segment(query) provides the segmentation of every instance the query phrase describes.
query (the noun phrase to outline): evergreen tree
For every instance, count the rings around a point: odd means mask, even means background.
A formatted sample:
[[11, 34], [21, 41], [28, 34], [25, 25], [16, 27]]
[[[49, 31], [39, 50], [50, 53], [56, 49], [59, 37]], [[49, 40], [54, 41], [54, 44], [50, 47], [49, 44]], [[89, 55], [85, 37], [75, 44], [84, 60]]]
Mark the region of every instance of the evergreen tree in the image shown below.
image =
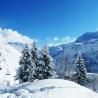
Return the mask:
[[43, 72], [44, 64], [41, 53], [38, 51], [36, 44], [36, 42], [34, 42], [31, 49], [31, 53], [32, 61], [35, 65], [35, 71], [34, 75], [35, 79], [37, 79], [42, 80], [43, 78]]
[[42, 61], [44, 61], [40, 64], [42, 64], [42, 75], [43, 79], [47, 79], [50, 78], [55, 77], [56, 74], [54, 70], [54, 66], [52, 57], [49, 55], [48, 47], [46, 46], [45, 46], [42, 51], [41, 53], [42, 55]]
[[[36, 45], [36, 42], [33, 42], [31, 50], [31, 57], [32, 61], [35, 65], [35, 72], [33, 76], [36, 78], [34, 79], [39, 79], [39, 72], [40, 66], [39, 62], [40, 60], [39, 56], [39, 52]], [[32, 80], [32, 75], [31, 78]]]
[[84, 59], [83, 59], [81, 54], [78, 54], [76, 61], [75, 65], [76, 63], [76, 74], [74, 76], [74, 81], [79, 84], [82, 85], [87, 82], [87, 73], [86, 68], [84, 63]]
[[40, 57], [39, 56], [38, 61], [36, 65], [35, 74], [36, 79], [37, 79], [41, 80], [45, 78], [43, 76], [44, 72], [43, 74], [44, 68], [44, 64], [41, 54]]
[[31, 57], [33, 61], [37, 64], [38, 58], [38, 50], [36, 44], [36, 42], [33, 42], [31, 50]]
[[[20, 83], [27, 82], [33, 80], [34, 79], [34, 75], [33, 77], [35, 66], [33, 62], [32, 63], [30, 52], [28, 47], [26, 43], [25, 47], [22, 52], [22, 55], [19, 62], [20, 67], [18, 68], [16, 76], [16, 80], [19, 80]], [[32, 75], [32, 79], [31, 78]]]

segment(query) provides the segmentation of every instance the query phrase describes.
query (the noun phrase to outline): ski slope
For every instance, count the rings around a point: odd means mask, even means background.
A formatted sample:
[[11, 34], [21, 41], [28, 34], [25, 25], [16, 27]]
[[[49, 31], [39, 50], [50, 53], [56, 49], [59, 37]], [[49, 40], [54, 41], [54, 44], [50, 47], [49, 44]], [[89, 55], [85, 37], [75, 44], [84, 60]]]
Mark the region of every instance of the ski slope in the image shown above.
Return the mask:
[[[10, 29], [6, 29], [0, 28], [0, 68], [3, 70], [0, 70], [0, 84], [1, 86], [8, 85], [13, 85], [17, 83], [17, 81], [13, 80], [16, 78], [14, 77], [16, 74], [16, 70], [19, 66], [19, 59], [21, 56], [21, 51], [23, 47], [24, 44], [27, 43], [28, 43], [28, 44], [33, 42], [33, 39], [30, 38], [26, 36], [22, 35], [18, 32], [14, 30]], [[5, 75], [9, 73], [11, 75]]]
[[6, 87], [8, 88], [4, 87], [0, 88], [0, 98], [98, 98], [98, 94], [88, 89], [77, 84], [70, 81], [57, 79], [48, 79], [46, 80], [38, 80], [32, 83], [26, 83], [18, 85], [11, 87]]
[[[19, 66], [19, 62], [18, 64], [19, 60], [19, 57], [20, 59], [21, 53], [20, 52], [10, 45], [6, 44], [8, 43], [2, 43], [4, 44], [0, 43], [0, 66], [2, 69], [0, 71], [0, 85], [6, 85], [7, 81], [8, 83], [9, 81], [10, 85], [14, 85], [15, 83], [14, 77], [16, 73], [16, 70]], [[10, 75], [5, 75], [9, 72]]]

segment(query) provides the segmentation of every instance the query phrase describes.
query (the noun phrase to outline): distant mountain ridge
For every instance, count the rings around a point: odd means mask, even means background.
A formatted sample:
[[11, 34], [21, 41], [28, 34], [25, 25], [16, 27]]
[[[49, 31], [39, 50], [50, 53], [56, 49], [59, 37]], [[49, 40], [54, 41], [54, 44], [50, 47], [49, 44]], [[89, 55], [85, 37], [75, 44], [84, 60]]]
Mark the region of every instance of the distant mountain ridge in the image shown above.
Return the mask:
[[[68, 44], [65, 44], [52, 47], [49, 47], [49, 50], [51, 55], [54, 59], [56, 71], [59, 72], [61, 65], [64, 65], [64, 60], [66, 59], [68, 62], [68, 66], [66, 68], [68, 69], [68, 73], [69, 72], [73, 71], [74, 63], [75, 60], [78, 52], [81, 51], [83, 55], [83, 57], [85, 60], [85, 62], [87, 69], [88, 72], [98, 73], [98, 32], [91, 33], [90, 31], [90, 33], [86, 33], [79, 37], [78, 37], [76, 41]], [[8, 79], [9, 81], [11, 78], [13, 82], [14, 80], [13, 81], [15, 74], [17, 67], [19, 67], [19, 59], [21, 55], [21, 50], [23, 49], [24, 45], [25, 44], [20, 41], [10, 41], [10, 35], [9, 38], [8, 36], [9, 40], [8, 42], [5, 42], [6, 36], [5, 38], [3, 37], [4, 38], [3, 40], [1, 34], [0, 37], [2, 39], [2, 43], [0, 40], [0, 65], [2, 65], [2, 70], [0, 72], [1, 73], [4, 75], [0, 76], [0, 79], [2, 79], [2, 77], [5, 77], [6, 81]], [[6, 71], [7, 67], [8, 67], [11, 74], [10, 77], [12, 78], [6, 77]], [[2, 58], [3, 54], [4, 56], [6, 60], [7, 64], [2, 59]], [[23, 38], [22, 35], [21, 38]], [[2, 52], [3, 50], [3, 53]]]
[[77, 43], [77, 42], [80, 43], [87, 42], [93, 40], [98, 40], [98, 31], [94, 32], [87, 32], [82, 35], [76, 39], [78, 40], [74, 41]]
[[76, 39], [76, 41], [68, 44], [65, 44], [54, 47], [50, 47], [50, 53], [51, 55], [54, 59], [56, 67], [56, 70], [59, 71], [61, 65], [64, 65], [64, 61], [63, 59], [67, 58], [68, 62], [69, 66], [68, 64], [68, 69], [70, 65], [70, 70], [73, 70], [74, 64], [74, 62], [76, 58], [78, 52], [82, 52], [83, 57], [85, 60], [85, 62], [87, 69], [88, 72], [98, 73], [98, 32], [88, 32], [86, 33], [85, 33]]

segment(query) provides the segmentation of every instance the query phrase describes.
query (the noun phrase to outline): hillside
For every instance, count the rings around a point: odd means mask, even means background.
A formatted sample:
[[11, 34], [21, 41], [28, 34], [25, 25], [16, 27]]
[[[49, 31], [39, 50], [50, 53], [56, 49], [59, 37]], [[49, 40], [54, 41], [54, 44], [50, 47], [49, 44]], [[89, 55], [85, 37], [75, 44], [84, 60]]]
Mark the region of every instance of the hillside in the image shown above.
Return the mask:
[[45, 80], [42, 80], [36, 81], [32, 83], [26, 83], [18, 85], [11, 87], [6, 87], [8, 88], [4, 87], [0, 88], [0, 98], [98, 98], [98, 94], [88, 89], [77, 84], [70, 81], [57, 79], [49, 79]]
[[[72, 43], [66, 44], [61, 45], [53, 47], [50, 47], [50, 53], [53, 58], [54, 58], [55, 66], [56, 64], [55, 68], [57, 72], [61, 72], [60, 71], [61, 66], [66, 65], [67, 74], [68, 73], [70, 72], [73, 71], [74, 67], [74, 63], [78, 52], [81, 51], [83, 55], [83, 57], [85, 60], [85, 62], [87, 69], [88, 72], [97, 73], [98, 71], [98, 41], [96, 36], [93, 36], [97, 34], [97, 32], [94, 33], [89, 33], [84, 34], [79, 37], [78, 37], [76, 41]], [[17, 34], [15, 36], [12, 34], [15, 31], [11, 31], [9, 32], [13, 32], [10, 34], [8, 33], [9, 31], [5, 31], [7, 32], [5, 34], [1, 33], [0, 32], [0, 37], [2, 40], [0, 43], [0, 66], [2, 66], [2, 70], [0, 70], [0, 74], [3, 74], [1, 75], [0, 75], [0, 79], [2, 79], [2, 77], [5, 77], [0, 83], [2, 85], [3, 80], [6, 81], [10, 80], [11, 82], [11, 80], [15, 82], [14, 77], [16, 73], [16, 70], [19, 66], [18, 61], [19, 63], [19, 59], [21, 55], [21, 51], [24, 46], [23, 39], [28, 40], [24, 38], [24, 36], [18, 34], [20, 40], [14, 39], [18, 37], [15, 37]], [[11, 75], [10, 76], [6, 75], [7, 68], [9, 70]], [[82, 38], [86, 40], [87, 41], [83, 42], [84, 41], [78, 42], [79, 39], [81, 39], [82, 41]], [[87, 40], [82, 36], [88, 36], [88, 39], [90, 40]], [[30, 43], [29, 39], [28, 42]], [[10, 79], [8, 78], [9, 76], [10, 78]], [[13, 83], [14, 82], [10, 83], [13, 84]], [[90, 39], [89, 37], [90, 35]], [[13, 38], [14, 36], [15, 38]], [[7, 38], [7, 42], [6, 40]]]
[[29, 38], [29, 37], [22, 35], [16, 31], [15, 31], [11, 29], [4, 29], [0, 28], [0, 83], [1, 87], [3, 85], [13, 85], [17, 83], [15, 80], [16, 71], [19, 66], [19, 61], [21, 54], [21, 52], [23, 48], [25, 43], [32, 43], [32, 39]]
[[0, 58], [0, 69], [1, 67], [0, 74], [0, 85], [4, 85], [4, 83], [10, 80], [11, 85], [15, 84], [14, 83], [14, 77], [16, 73], [16, 70], [19, 66], [18, 61], [19, 63], [19, 59], [21, 55], [21, 54], [18, 50], [11, 46], [5, 43], [6, 44], [2, 43], [4, 44], [0, 44], [0, 55], [1, 53]]

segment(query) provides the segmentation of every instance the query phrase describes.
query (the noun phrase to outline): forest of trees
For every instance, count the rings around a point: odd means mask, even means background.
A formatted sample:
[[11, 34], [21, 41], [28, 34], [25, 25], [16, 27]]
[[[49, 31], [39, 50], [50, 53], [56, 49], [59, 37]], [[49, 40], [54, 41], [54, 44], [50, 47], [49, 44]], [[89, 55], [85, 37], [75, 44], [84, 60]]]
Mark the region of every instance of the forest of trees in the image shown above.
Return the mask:
[[32, 82], [37, 79], [39, 80], [53, 78], [57, 78], [68, 79], [74, 81], [79, 84], [82, 85], [87, 81], [87, 74], [86, 67], [84, 63], [84, 58], [83, 60], [82, 54], [77, 54], [77, 57], [75, 63], [75, 68], [74, 72], [72, 76], [67, 76], [66, 73], [66, 63], [68, 66], [66, 59], [64, 59], [64, 65], [60, 66], [62, 67], [61, 69], [61, 73], [60, 77], [58, 73], [57, 75], [55, 71], [55, 66], [52, 58], [49, 53], [49, 50], [47, 46], [43, 46], [45, 47], [39, 51], [37, 47], [36, 42], [34, 42], [31, 47], [31, 48], [26, 44], [22, 52], [22, 55], [19, 62], [20, 67], [18, 68], [16, 76], [16, 80], [19, 80], [19, 83], [28, 82], [28, 81]]
[[54, 70], [54, 65], [53, 60], [49, 53], [48, 48], [46, 45], [40, 52], [38, 49], [35, 42], [32, 44], [32, 48], [30, 49], [27, 44], [25, 46], [22, 52], [22, 55], [19, 62], [20, 67], [18, 68], [16, 76], [16, 80], [19, 80], [20, 83], [26, 82], [30, 81], [31, 82], [35, 80], [35, 79], [42, 80], [42, 79], [55, 78], [56, 76], [56, 74]]

